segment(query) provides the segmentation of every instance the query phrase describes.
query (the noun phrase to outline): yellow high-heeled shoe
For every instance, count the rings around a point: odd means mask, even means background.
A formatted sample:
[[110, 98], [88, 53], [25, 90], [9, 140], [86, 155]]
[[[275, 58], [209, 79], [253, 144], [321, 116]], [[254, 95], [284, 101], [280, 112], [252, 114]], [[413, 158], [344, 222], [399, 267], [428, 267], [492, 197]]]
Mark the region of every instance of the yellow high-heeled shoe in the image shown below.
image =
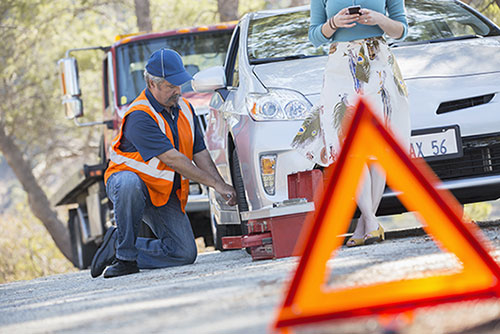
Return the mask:
[[380, 224], [379, 223], [378, 229], [370, 232], [366, 233], [364, 237], [364, 244], [367, 245], [372, 244], [376, 242], [380, 242], [385, 240], [385, 237], [384, 230]]
[[355, 238], [351, 237], [351, 239], [350, 237], [346, 243], [346, 246], [349, 247], [353, 247], [360, 246], [365, 244], [365, 242], [364, 238]]

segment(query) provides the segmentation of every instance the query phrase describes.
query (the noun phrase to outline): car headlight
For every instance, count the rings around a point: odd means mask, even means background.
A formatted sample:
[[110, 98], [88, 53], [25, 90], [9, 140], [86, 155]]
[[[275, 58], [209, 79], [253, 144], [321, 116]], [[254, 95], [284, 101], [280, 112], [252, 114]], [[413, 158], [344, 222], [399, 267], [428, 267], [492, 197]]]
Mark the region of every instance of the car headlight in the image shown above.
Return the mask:
[[271, 89], [266, 93], [250, 93], [246, 98], [247, 107], [250, 115], [252, 118], [258, 121], [267, 120], [304, 120], [308, 115], [312, 106], [310, 102], [301, 94], [295, 91], [283, 89]]

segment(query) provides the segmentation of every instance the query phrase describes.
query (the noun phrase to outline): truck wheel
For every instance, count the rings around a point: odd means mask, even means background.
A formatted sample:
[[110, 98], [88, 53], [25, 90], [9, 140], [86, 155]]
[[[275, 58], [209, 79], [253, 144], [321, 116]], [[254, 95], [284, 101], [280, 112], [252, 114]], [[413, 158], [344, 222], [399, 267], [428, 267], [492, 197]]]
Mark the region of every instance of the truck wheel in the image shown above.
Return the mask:
[[[240, 168], [239, 159], [235, 148], [233, 150], [231, 157], [231, 174], [233, 185], [237, 195], [238, 213], [245, 212], [249, 210], [247, 201], [241, 172]], [[242, 220], [240, 215], [241, 231], [242, 235], [248, 234], [248, 228], [246, 220]]]
[[72, 251], [72, 262], [74, 266], [80, 269], [85, 269], [89, 267], [98, 247], [94, 242], [90, 242], [86, 244], [83, 243], [81, 230], [80, 219], [75, 209], [69, 211], [69, 217], [68, 224], [70, 236]]

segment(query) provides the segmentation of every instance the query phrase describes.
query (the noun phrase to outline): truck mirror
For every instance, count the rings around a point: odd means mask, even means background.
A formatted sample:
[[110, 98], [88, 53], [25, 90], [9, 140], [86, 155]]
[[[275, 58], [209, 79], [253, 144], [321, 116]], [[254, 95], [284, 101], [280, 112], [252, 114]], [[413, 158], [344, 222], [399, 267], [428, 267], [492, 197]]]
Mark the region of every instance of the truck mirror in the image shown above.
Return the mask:
[[73, 57], [67, 57], [59, 60], [58, 63], [61, 82], [62, 94], [62, 102], [65, 107], [66, 118], [71, 119], [77, 118], [83, 116], [83, 104], [81, 98], [81, 92], [79, 84], [78, 68], [76, 59]]
[[211, 92], [217, 89], [226, 87], [226, 80], [224, 68], [221, 66], [214, 66], [201, 71], [195, 74], [192, 82], [192, 86], [195, 92]]

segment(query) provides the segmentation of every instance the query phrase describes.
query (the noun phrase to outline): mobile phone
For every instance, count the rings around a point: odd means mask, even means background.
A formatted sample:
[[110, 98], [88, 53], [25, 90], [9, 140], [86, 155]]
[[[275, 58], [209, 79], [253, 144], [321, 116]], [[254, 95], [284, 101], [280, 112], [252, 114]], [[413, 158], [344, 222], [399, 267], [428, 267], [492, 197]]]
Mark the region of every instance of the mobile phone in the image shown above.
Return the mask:
[[348, 7], [348, 11], [350, 15], [357, 14], [361, 15], [360, 14], [360, 12], [361, 6], [359, 5], [355, 5], [357, 6], [350, 6]]

